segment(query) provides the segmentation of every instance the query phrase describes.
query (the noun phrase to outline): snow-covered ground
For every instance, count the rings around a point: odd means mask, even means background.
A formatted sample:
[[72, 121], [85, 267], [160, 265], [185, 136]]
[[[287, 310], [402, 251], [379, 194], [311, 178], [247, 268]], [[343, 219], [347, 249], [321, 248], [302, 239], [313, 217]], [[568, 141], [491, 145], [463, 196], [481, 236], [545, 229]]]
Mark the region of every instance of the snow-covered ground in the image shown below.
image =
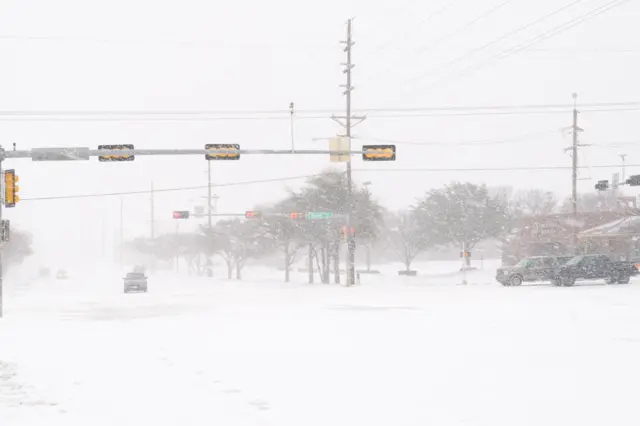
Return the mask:
[[282, 284], [280, 272], [255, 268], [247, 271], [243, 282], [159, 274], [151, 277], [149, 294], [123, 294], [120, 273], [75, 274], [68, 280], [10, 282], [6, 294], [6, 317], [0, 321], [0, 426], [227, 425], [328, 426], [480, 425], [484, 426], [559, 425], [639, 425], [640, 417], [636, 405], [640, 376], [640, 283], [612, 286], [589, 284], [559, 289], [544, 285], [502, 287], [494, 282], [495, 262], [485, 262], [485, 270], [470, 272], [468, 286], [461, 286], [457, 263], [415, 265], [424, 276], [398, 278], [396, 266], [381, 268], [381, 276], [362, 275], [362, 285], [350, 288], [333, 285], [304, 285], [305, 273], [295, 274], [296, 283]]

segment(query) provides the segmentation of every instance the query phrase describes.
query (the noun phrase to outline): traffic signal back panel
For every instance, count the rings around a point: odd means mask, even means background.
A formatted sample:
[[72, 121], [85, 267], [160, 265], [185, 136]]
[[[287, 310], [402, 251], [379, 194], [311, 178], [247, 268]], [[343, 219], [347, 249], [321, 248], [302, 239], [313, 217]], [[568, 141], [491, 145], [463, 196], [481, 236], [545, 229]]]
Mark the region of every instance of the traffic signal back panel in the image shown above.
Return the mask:
[[362, 150], [367, 151], [362, 154], [363, 161], [395, 161], [396, 157], [396, 149], [395, 145], [363, 145]]
[[[134, 155], [108, 155], [104, 156], [98, 156], [99, 161], [103, 162], [126, 161], [133, 161], [135, 157]], [[98, 148], [100, 150], [131, 150], [135, 149], [133, 144], [119, 144], [117, 145], [99, 145]]]
[[239, 160], [241, 154], [237, 153], [216, 153], [216, 150], [240, 150], [240, 144], [206, 144], [205, 149], [210, 151], [210, 153], [205, 154], [205, 159], [210, 160]]

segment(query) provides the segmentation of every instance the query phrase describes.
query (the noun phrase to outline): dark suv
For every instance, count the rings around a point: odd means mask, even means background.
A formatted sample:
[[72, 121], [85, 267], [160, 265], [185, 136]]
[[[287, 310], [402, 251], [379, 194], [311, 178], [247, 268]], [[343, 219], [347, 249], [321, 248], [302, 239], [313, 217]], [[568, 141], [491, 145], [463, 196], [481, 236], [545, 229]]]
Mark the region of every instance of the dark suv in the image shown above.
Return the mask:
[[538, 256], [536, 257], [528, 257], [521, 260], [514, 266], [499, 268], [496, 273], [496, 280], [505, 286], [519, 286], [524, 282], [548, 281], [557, 286], [556, 277], [557, 279], [556, 271], [574, 256]]

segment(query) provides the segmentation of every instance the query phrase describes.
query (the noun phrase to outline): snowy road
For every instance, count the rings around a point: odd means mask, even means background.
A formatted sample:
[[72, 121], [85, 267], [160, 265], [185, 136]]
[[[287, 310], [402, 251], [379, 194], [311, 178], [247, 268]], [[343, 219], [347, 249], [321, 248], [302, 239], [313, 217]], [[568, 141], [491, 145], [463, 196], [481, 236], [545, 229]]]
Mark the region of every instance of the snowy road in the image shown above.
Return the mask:
[[458, 286], [446, 284], [412, 285], [377, 282], [349, 289], [333, 286], [282, 285], [271, 282], [213, 283], [204, 280], [161, 278], [151, 280], [149, 294], [122, 295], [118, 279], [37, 283], [9, 290], [7, 316], [0, 324], [0, 426], [63, 425], [226, 425], [322, 426], [337, 425], [484, 425], [488, 426], [539, 425], [639, 425], [640, 415], [635, 407], [640, 379], [640, 284], [613, 286], [591, 285], [568, 288], [533, 286], [506, 288], [493, 284]]

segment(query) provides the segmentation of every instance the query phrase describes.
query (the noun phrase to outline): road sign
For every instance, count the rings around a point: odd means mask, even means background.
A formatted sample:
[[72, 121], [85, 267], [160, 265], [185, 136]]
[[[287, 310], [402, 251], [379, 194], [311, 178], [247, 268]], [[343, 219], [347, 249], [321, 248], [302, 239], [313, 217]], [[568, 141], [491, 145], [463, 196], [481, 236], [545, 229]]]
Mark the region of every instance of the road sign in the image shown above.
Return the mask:
[[89, 160], [90, 156], [90, 150], [86, 147], [67, 147], [63, 148], [31, 148], [31, 155], [32, 161], [68, 161]]
[[[343, 151], [350, 151], [350, 138], [346, 137], [337, 137], [330, 140], [330, 151], [334, 152], [335, 151], [339, 152]], [[350, 155], [344, 154], [336, 154], [330, 153], [330, 162], [350, 162]]]
[[[98, 156], [99, 161], [104, 162], [127, 161], [133, 161], [135, 157], [134, 155], [108, 155], [104, 156]], [[98, 148], [100, 150], [133, 150], [135, 149], [133, 144], [119, 144], [117, 145], [99, 145]]]
[[333, 212], [311, 212], [307, 213], [307, 219], [311, 220], [320, 219], [329, 219], [333, 217]]
[[364, 145], [362, 148], [363, 152], [362, 157], [364, 161], [395, 161], [396, 157], [396, 149], [395, 145]]
[[205, 159], [210, 160], [239, 160], [240, 156], [240, 153], [216, 153], [216, 150], [240, 150], [240, 144], [206, 144], [204, 148], [212, 153], [205, 154]]
[[189, 219], [190, 215], [189, 211], [174, 211], [173, 214], [173, 219]]
[[1, 224], [0, 225], [0, 242], [4, 243], [8, 243], [10, 240], [10, 221], [8, 220], [2, 220]]

